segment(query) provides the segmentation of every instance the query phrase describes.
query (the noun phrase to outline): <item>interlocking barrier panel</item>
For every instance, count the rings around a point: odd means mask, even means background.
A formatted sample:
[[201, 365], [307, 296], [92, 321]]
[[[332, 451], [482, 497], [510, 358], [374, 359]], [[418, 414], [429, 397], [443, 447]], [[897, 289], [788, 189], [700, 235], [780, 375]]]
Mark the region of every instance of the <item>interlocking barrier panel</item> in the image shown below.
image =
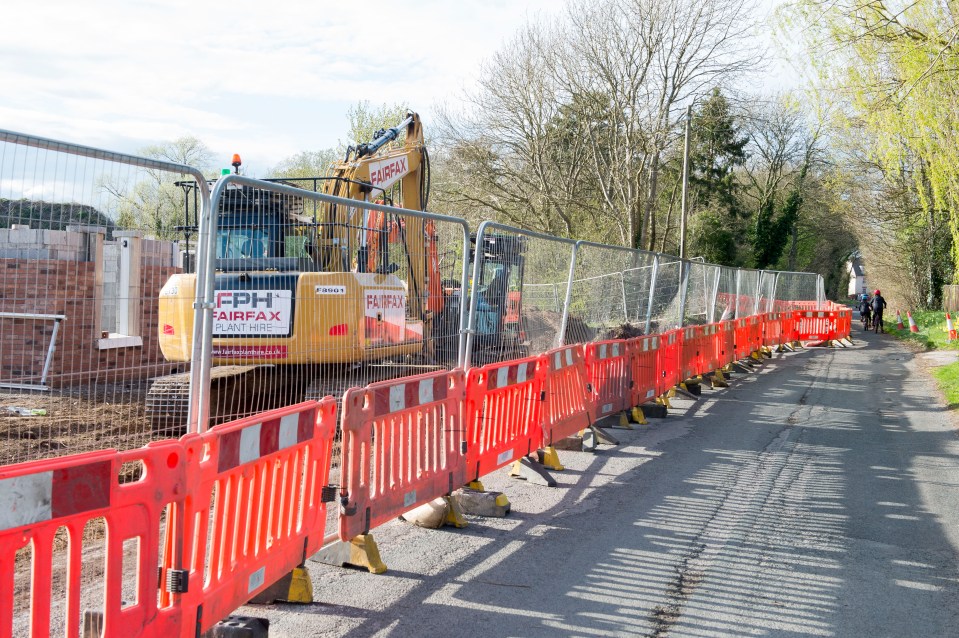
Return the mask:
[[721, 325], [714, 323], [703, 326], [703, 349], [702, 366], [699, 371], [700, 374], [722, 367], [720, 350], [722, 343]]
[[637, 406], [655, 399], [657, 395], [657, 384], [659, 376], [659, 370], [658, 363], [660, 339], [658, 335], [633, 338], [628, 343], [631, 354], [632, 384], [630, 395], [630, 406]]
[[702, 326], [689, 326], [681, 330], [680, 341], [681, 341], [680, 354], [680, 382], [695, 376], [700, 368], [702, 363]]
[[658, 361], [659, 374], [657, 380], [657, 395], [663, 394], [682, 381], [680, 373], [681, 339], [682, 340], [681, 330], [671, 330], [661, 336]]
[[783, 334], [782, 313], [776, 312], [769, 312], [764, 316], [763, 323], [764, 330], [763, 335], [763, 345], [767, 347], [772, 347], [780, 345], [783, 341]]
[[544, 356], [546, 363], [546, 374], [544, 390], [543, 438], [545, 445], [551, 445], [590, 426], [590, 417], [594, 412], [592, 392], [588, 381], [582, 345], [571, 345], [549, 351]]
[[749, 335], [750, 353], [757, 351], [763, 344], [763, 315], [754, 315], [748, 318], [749, 326], [750, 326]]
[[630, 388], [633, 383], [630, 351], [626, 340], [609, 340], [585, 344], [585, 364], [587, 381], [592, 389], [592, 399], [593, 411], [591, 421], [622, 411], [636, 404], [631, 404]]
[[184, 557], [183, 568], [189, 572], [189, 586], [182, 596], [183, 606], [196, 611], [190, 635], [202, 633], [286, 574], [322, 547], [327, 506], [322, 496], [328, 482], [336, 421], [336, 402], [329, 396], [320, 402], [309, 401], [214, 427], [203, 435], [189, 435], [182, 440], [187, 452], [187, 470], [189, 493], [186, 503], [183, 536], [177, 540]]
[[794, 339], [801, 341], [824, 341], [838, 339], [837, 322], [839, 318], [839, 311], [793, 311], [794, 325]]
[[533, 452], [542, 446], [543, 395], [546, 375], [545, 357], [537, 356], [504, 363], [497, 363], [470, 369], [467, 374], [465, 408], [467, 443], [466, 461], [467, 465], [466, 481], [478, 480], [482, 476]]
[[720, 365], [724, 366], [735, 361], [736, 323], [734, 319], [721, 322], [717, 342], [717, 348], [719, 351], [719, 361]]
[[170, 524], [164, 513], [172, 505], [181, 506], [191, 487], [185, 471], [185, 448], [178, 442], [166, 441], [128, 452], [109, 450], [0, 467], [0, 565], [0, 636], [79, 636], [82, 609], [101, 611], [105, 636], [182, 635], [180, 601], [159, 603], [157, 569], [160, 562], [164, 526]]
[[748, 357], [752, 351], [751, 345], [752, 333], [752, 328], [748, 318], [735, 319], [735, 346], [734, 353], [735, 359], [743, 359]]
[[462, 410], [465, 397], [465, 375], [461, 369], [412, 376], [398, 381], [379, 382], [366, 387], [347, 391], [343, 404], [343, 490], [348, 500], [339, 519], [339, 535], [342, 540], [347, 541], [440, 496], [446, 495], [467, 482], [465, 449], [466, 434], [462, 418]]

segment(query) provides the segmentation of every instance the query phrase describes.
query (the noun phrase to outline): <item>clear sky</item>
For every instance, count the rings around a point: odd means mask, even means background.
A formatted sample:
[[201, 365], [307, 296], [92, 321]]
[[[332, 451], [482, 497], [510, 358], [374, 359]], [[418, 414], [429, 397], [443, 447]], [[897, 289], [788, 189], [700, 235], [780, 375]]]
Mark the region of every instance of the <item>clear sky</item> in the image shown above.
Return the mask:
[[296, 0], [215, 2], [170, 0], [36, 0], [13, 0], [4, 7], [4, 34], [0, 41], [0, 128], [125, 152], [192, 134], [226, 160], [233, 152], [242, 153], [249, 175], [264, 176], [269, 167], [297, 152], [332, 147], [345, 138], [347, 108], [364, 99], [374, 105], [405, 103], [420, 112], [428, 126], [430, 112], [440, 101], [455, 102], [462, 89], [473, 85], [484, 61], [527, 20], [548, 18], [564, 11], [562, 0], [361, 0]]

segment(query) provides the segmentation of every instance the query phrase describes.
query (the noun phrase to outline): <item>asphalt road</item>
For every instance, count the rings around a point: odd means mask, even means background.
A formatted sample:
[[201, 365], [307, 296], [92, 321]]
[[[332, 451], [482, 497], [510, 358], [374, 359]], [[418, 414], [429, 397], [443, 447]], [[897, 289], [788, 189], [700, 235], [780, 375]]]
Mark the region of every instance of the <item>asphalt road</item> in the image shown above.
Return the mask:
[[505, 491], [514, 506], [506, 519], [471, 518], [467, 529], [424, 530], [398, 521], [373, 531], [389, 571], [381, 575], [311, 563], [315, 604], [244, 607], [239, 613], [269, 617], [272, 636], [417, 636], [839, 636], [959, 636], [959, 443], [951, 419], [918, 358], [884, 335], [864, 335], [855, 324], [856, 346], [846, 349], [812, 349], [769, 359], [757, 372], [736, 375], [729, 390], [705, 391], [700, 401], [678, 401], [668, 417], [630, 432], [615, 430], [622, 444], [596, 453], [561, 452], [566, 471], [557, 473], [558, 488], [537, 487], [496, 473], [485, 480], [487, 488]]

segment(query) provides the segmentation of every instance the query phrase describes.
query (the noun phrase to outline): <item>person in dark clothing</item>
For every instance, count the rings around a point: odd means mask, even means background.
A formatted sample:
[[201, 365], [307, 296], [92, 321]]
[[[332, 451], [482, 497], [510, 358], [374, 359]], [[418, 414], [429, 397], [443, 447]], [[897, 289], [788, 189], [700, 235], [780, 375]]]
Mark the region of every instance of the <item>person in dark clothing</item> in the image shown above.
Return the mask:
[[871, 326], [871, 303], [867, 295], [863, 294], [860, 299], [859, 306], [860, 317], [862, 321], [864, 330], [869, 330]]
[[875, 290], [872, 302], [873, 320], [874, 332], [884, 332], [883, 316], [883, 312], [887, 304], [885, 300], [881, 295], [880, 290]]

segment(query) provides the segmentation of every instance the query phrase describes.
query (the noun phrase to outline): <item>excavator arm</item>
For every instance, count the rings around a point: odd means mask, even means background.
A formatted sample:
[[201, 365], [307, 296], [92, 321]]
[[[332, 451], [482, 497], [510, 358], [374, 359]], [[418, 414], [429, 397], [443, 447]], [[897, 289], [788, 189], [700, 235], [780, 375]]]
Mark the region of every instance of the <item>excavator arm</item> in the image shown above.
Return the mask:
[[[388, 263], [389, 242], [399, 242], [404, 244], [409, 274], [408, 309], [411, 316], [427, 320], [442, 310], [444, 305], [437, 253], [435, 227], [431, 222], [412, 216], [399, 220], [390, 219], [382, 212], [351, 206], [332, 204], [321, 211], [320, 234], [320, 252], [323, 268], [328, 271], [393, 272], [397, 265]], [[428, 156], [424, 142], [422, 123], [418, 115], [410, 112], [405, 120], [396, 127], [379, 131], [373, 140], [350, 149], [345, 160], [334, 165], [325, 183], [325, 193], [359, 201], [390, 203], [402, 208], [421, 211], [426, 209], [428, 194]], [[399, 138], [405, 129], [405, 139], [402, 146], [387, 146]], [[398, 187], [399, 197], [391, 197]]]

